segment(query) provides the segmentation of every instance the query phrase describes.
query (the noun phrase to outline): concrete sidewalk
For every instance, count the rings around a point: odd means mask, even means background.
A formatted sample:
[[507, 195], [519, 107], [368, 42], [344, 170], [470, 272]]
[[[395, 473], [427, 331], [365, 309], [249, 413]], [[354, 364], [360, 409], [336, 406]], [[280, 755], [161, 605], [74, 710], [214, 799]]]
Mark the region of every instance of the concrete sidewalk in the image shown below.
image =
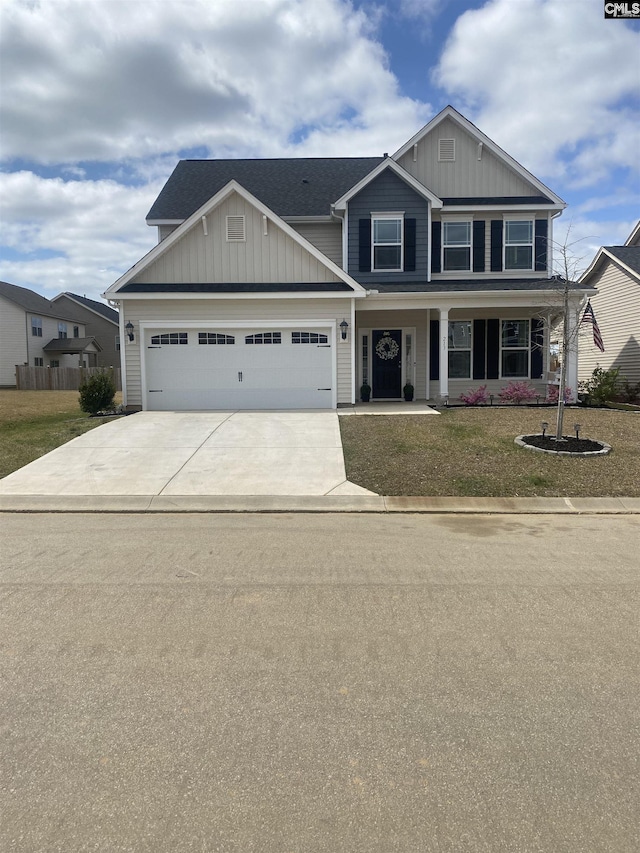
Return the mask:
[[157, 495], [64, 495], [52, 496], [40, 495], [0, 494], [0, 512], [121, 513], [373, 513], [464, 514], [562, 514], [567, 515], [598, 514], [619, 515], [640, 514], [640, 498], [482, 498], [383, 496], [372, 494], [348, 495], [334, 493], [330, 495]]

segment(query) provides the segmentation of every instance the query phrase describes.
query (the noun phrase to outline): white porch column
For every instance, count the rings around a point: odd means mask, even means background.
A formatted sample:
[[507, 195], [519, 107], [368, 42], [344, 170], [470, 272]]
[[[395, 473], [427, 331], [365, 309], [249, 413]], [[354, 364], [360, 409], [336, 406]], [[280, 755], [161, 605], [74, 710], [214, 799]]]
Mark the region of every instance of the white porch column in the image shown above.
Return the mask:
[[449, 392], [448, 385], [448, 323], [449, 307], [444, 308], [440, 307], [439, 334], [440, 338], [439, 345], [439, 392], [441, 399], [447, 397]]
[[577, 324], [579, 311], [576, 305], [570, 305], [568, 311], [568, 350], [566, 354], [566, 368], [565, 387], [571, 388], [573, 396], [573, 401], [577, 401], [578, 381], [578, 336], [576, 328]]

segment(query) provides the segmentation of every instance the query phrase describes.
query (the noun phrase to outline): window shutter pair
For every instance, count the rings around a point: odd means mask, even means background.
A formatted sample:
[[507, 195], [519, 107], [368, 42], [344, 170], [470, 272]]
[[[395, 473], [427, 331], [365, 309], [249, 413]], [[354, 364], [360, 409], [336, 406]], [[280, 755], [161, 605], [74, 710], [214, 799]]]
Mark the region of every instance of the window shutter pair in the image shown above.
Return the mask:
[[[371, 272], [371, 218], [361, 218], [359, 221], [359, 272]], [[415, 272], [416, 268], [416, 218], [408, 218], [404, 220], [404, 272]]]
[[[534, 224], [535, 228], [535, 243], [534, 247], [535, 257], [535, 271], [546, 271], [548, 267], [547, 249], [548, 224], [547, 220], [536, 220]], [[503, 268], [502, 264], [503, 260], [503, 220], [491, 220], [491, 271], [500, 272]]]
[[[472, 266], [473, 272], [485, 272], [485, 224], [484, 220], [473, 221], [473, 251]], [[431, 259], [431, 273], [441, 273], [442, 227], [441, 222], [435, 220], [432, 224]]]

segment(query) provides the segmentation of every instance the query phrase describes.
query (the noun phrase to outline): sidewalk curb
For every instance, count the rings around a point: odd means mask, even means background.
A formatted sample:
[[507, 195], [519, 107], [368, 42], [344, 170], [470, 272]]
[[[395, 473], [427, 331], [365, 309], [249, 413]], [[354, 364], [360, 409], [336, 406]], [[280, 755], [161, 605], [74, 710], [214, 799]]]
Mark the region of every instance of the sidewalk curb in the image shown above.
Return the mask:
[[450, 514], [554, 514], [574, 515], [595, 514], [640, 514], [640, 498], [627, 497], [613, 498], [482, 498], [383, 496], [372, 495], [354, 496], [169, 496], [156, 495], [124, 496], [36, 496], [0, 495], [0, 513], [387, 513]]

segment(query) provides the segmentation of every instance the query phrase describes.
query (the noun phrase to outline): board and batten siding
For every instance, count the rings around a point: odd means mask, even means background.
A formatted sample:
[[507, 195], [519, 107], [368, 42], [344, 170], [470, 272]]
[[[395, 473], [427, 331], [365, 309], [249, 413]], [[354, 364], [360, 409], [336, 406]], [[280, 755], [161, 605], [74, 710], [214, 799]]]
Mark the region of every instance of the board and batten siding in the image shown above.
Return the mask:
[[300, 235], [311, 243], [332, 261], [342, 268], [342, 227], [341, 223], [289, 223]]
[[[317, 282], [340, 281], [339, 277], [269, 219], [265, 224], [262, 213], [237, 193], [233, 193], [207, 216], [207, 236], [200, 220], [154, 261], [131, 280], [136, 283], [149, 283], [302, 282]], [[226, 216], [245, 216], [246, 241], [226, 241]]]
[[640, 382], [640, 282], [610, 260], [600, 274], [589, 280], [589, 285], [598, 289], [599, 293], [590, 299], [603, 340], [605, 352], [601, 352], [594, 344], [591, 325], [583, 325], [580, 330], [578, 372], [579, 380], [584, 381], [591, 377], [593, 371], [598, 365], [604, 369], [619, 368], [622, 375], [634, 384]]
[[[399, 283], [405, 281], [426, 281], [428, 265], [429, 223], [429, 209], [428, 202], [388, 168], [370, 182], [349, 202], [348, 209], [349, 220], [348, 235], [348, 271], [358, 282], [374, 285], [378, 283]], [[361, 272], [359, 268], [360, 251], [359, 242], [359, 219], [370, 219], [372, 212], [402, 212], [405, 220], [416, 219], [416, 246], [415, 269], [409, 272]]]
[[[123, 307], [125, 324], [130, 320], [138, 331], [140, 321], [147, 323], [156, 323], [200, 320], [204, 330], [214, 330], [216, 321], [225, 322], [237, 322], [237, 327], [256, 326], [263, 322], [275, 322], [289, 320], [299, 320], [307, 324], [315, 320], [335, 320], [337, 330], [334, 337], [336, 349], [337, 375], [337, 404], [350, 404], [352, 397], [351, 343], [340, 339], [339, 324], [344, 318], [350, 323], [351, 309], [351, 299], [308, 299], [301, 300], [296, 299], [214, 300], [167, 300], [149, 301], [127, 300]], [[141, 347], [145, 346], [138, 332], [134, 342], [125, 344], [127, 401], [127, 406], [142, 406], [141, 369]]]
[[[478, 141], [456, 122], [448, 117], [417, 143], [416, 161], [412, 147], [398, 160], [399, 164], [440, 198], [459, 197], [535, 196], [540, 195], [540, 190], [525, 179], [483, 145], [479, 160], [478, 155]], [[438, 139], [455, 139], [455, 162], [438, 162]]]
[[32, 332], [27, 327], [27, 317], [24, 309], [0, 296], [0, 386], [15, 386], [16, 382], [15, 373], [15, 365], [28, 362], [27, 343], [27, 333]]

